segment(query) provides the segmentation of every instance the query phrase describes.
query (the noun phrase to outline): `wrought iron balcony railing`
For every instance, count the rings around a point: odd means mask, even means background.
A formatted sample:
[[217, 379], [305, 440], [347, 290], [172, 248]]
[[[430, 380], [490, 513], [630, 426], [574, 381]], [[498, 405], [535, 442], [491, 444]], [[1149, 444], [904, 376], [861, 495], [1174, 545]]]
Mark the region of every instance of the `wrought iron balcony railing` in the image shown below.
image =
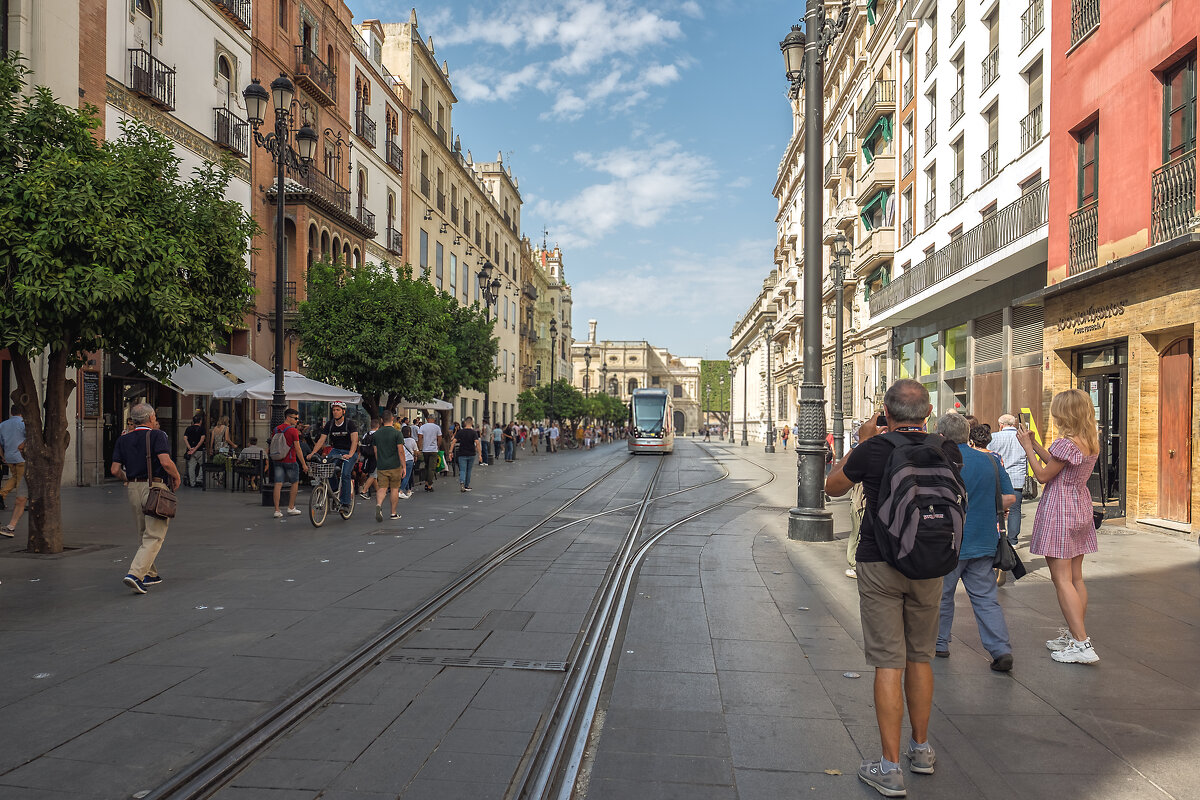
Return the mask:
[[375, 223], [376, 219], [375, 215], [364, 207], [360, 205], [356, 210], [355, 216], [361, 225], [370, 232], [369, 236], [373, 238], [376, 234]]
[[430, 181], [427, 175], [421, 173], [420, 180], [420, 192], [428, 199], [430, 196]]
[[846, 165], [847, 162], [852, 163], [855, 157], [854, 136], [852, 132], [846, 132], [841, 137], [838, 144], [838, 151], [837, 156], [839, 165]]
[[418, 115], [424, 119], [426, 123], [432, 126], [432, 115], [430, 110], [424, 101], [419, 101], [419, 104], [415, 110], [417, 111]]
[[901, 162], [901, 178], [907, 177], [913, 170], [914, 166], [914, 146], [910, 143], [902, 153]]
[[1100, 0], [1071, 0], [1071, 37], [1070, 42], [1072, 46], [1080, 41], [1100, 24], [1101, 11], [1100, 6]]
[[982, 71], [982, 91], [986, 91], [998, 79], [999, 71], [999, 55], [998, 46], [995, 46], [982, 61], [981, 65]]
[[833, 183], [833, 178], [835, 174], [835, 158], [830, 157], [825, 165], [824, 174], [825, 185], [828, 187]]
[[915, 82], [911, 71], [903, 84], [902, 105], [905, 106], [912, 102], [915, 91]]
[[953, 42], [964, 29], [966, 20], [965, 9], [965, 3], [960, 0], [951, 15], [950, 34], [951, 42]]
[[873, 83], [858, 108], [856, 120], [856, 128], [863, 136], [870, 133], [870, 125], [879, 114], [886, 113], [895, 103], [895, 80], [880, 80]]
[[1097, 266], [1098, 260], [1097, 250], [1098, 240], [1098, 201], [1093, 201], [1073, 212], [1069, 218], [1069, 250], [1068, 275], [1072, 276]]
[[248, 31], [251, 27], [251, 4], [250, 0], [213, 0], [214, 4], [229, 18], [243, 29]]
[[932, 74], [937, 64], [937, 40], [932, 40], [925, 53], [925, 69], [926, 77]]
[[373, 149], [376, 147], [377, 137], [377, 127], [376, 123], [369, 115], [365, 109], [358, 109], [355, 115], [355, 133], [361, 138]]
[[144, 49], [128, 49], [130, 70], [129, 87], [133, 92], [146, 98], [151, 102], [167, 110], [173, 110], [175, 106], [175, 82], [176, 70], [170, 67]]
[[931, 194], [924, 203], [924, 224], [926, 229], [932, 226], [936, 220], [936, 194]]
[[913, 238], [914, 234], [914, 220], [910, 218], [903, 221], [901, 227], [901, 246], [905, 246], [909, 244]]
[[386, 143], [385, 154], [386, 160], [389, 166], [396, 172], [402, 175], [403, 171], [403, 152], [399, 143], [389, 139]]
[[403, 236], [401, 232], [393, 227], [389, 226], [386, 230], [386, 238], [385, 245], [388, 250], [397, 255], [403, 255]]
[[1153, 172], [1151, 178], [1151, 244], [1158, 244], [1190, 231], [1190, 226], [1196, 215], [1196, 150], [1189, 152], [1174, 159]]
[[950, 117], [950, 125], [953, 126], [961, 119], [964, 113], [964, 88], [960, 85], [951, 97], [951, 101], [950, 108], [951, 112]]
[[1041, 140], [1043, 120], [1042, 116], [1042, 106], [1040, 103], [1022, 119], [1020, 127], [1021, 133], [1021, 150], [1022, 154], [1028, 151]]
[[950, 208], [956, 207], [963, 201], [964, 195], [964, 185], [963, 174], [959, 173], [950, 181]]
[[1044, 0], [1033, 0], [1021, 15], [1021, 48], [1023, 49], [1044, 29]]
[[444, 212], [446, 203], [445, 193], [440, 189], [436, 191], [436, 200], [435, 200], [438, 210]]
[[981, 160], [981, 184], [986, 183], [992, 179], [997, 174], [998, 168], [998, 143], [993, 143], [982, 153]]
[[[296, 287], [297, 285], [295, 281], [284, 281], [283, 286], [284, 304], [286, 309], [293, 309], [297, 306], [296, 295], [297, 294]], [[279, 285], [278, 282], [272, 281], [272, 299]]]
[[223, 107], [213, 108], [214, 116], [214, 141], [220, 146], [230, 150], [245, 158], [249, 151], [249, 126], [247, 122], [240, 119], [228, 109]]
[[331, 105], [337, 103], [337, 90], [336, 72], [305, 45], [301, 44], [295, 46], [296, 60], [296, 78], [298, 83], [305, 84], [307, 88], [314, 89]]
[[936, 117], [928, 122], [925, 128], [925, 136], [924, 141], [925, 149], [924, 151], [927, 156], [932, 151], [936, 143]]

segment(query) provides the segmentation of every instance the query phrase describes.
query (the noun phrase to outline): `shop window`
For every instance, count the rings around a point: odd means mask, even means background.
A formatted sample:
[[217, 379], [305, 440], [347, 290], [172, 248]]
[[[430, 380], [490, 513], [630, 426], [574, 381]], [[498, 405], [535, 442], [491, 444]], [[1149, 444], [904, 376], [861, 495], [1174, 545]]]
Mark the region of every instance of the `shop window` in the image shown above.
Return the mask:
[[904, 379], [911, 379], [916, 377], [915, 367], [917, 342], [909, 342], [901, 347], [900, 352], [899, 374], [898, 377]]
[[963, 324], [947, 330], [945, 334], [945, 370], [949, 371], [957, 369], [965, 369], [968, 365], [968, 344], [967, 325]]
[[919, 341], [920, 368], [920, 376], [924, 376], [937, 374], [939, 370], [938, 347], [938, 335], [935, 334], [924, 338]]

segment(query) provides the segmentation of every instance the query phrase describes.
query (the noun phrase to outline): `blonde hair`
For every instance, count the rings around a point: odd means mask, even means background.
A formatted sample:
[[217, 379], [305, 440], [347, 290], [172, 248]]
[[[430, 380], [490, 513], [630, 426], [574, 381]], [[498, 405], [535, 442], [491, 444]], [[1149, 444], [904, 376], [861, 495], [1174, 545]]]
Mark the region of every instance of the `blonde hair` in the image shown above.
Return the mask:
[[1085, 447], [1086, 455], [1097, 455], [1100, 449], [1095, 412], [1090, 396], [1080, 389], [1069, 389], [1055, 395], [1051, 401], [1050, 412], [1062, 435], [1079, 440]]
[[218, 421], [218, 426], [224, 426], [229, 427], [229, 419], [228, 415], [222, 415]]

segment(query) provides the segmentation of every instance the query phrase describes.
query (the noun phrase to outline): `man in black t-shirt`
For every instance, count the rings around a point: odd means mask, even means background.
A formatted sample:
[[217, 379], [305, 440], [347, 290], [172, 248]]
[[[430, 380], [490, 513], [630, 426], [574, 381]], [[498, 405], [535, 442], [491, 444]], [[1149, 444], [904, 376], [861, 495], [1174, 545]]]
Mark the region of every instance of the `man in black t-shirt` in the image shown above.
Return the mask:
[[479, 433], [473, 426], [473, 417], [468, 417], [463, 420], [462, 426], [454, 433], [452, 451], [459, 467], [460, 491], [464, 492], [471, 491], [471, 476], [476, 459], [481, 453], [483, 449]]
[[197, 412], [193, 417], [191, 425], [186, 429], [184, 435], [187, 446], [185, 453], [185, 458], [187, 470], [188, 484], [194, 487], [198, 485], [203, 487], [202, 474], [202, 468], [205, 452], [206, 432], [203, 422], [203, 415]]
[[349, 506], [353, 490], [351, 478], [354, 464], [358, 456], [359, 435], [355, 423], [346, 416], [346, 404], [341, 401], [334, 401], [331, 408], [332, 419], [324, 426], [318, 439], [314, 445], [313, 452], [318, 454], [327, 442], [331, 446], [330, 458], [342, 458], [341, 483], [339, 497], [340, 502], [343, 507]]
[[[876, 434], [890, 431], [920, 442], [926, 435], [925, 424], [932, 410], [928, 391], [917, 381], [902, 379], [893, 384], [885, 393], [883, 410], [887, 424], [881, 431], [874, 416], [859, 428], [860, 444], [833, 467], [825, 483], [825, 492], [834, 497], [845, 495], [856, 482], [863, 485], [866, 503], [856, 557], [865, 658], [875, 668], [874, 697], [882, 747], [881, 760], [862, 762], [858, 778], [886, 796], [896, 796], [905, 789], [903, 774], [900, 770], [901, 732], [906, 695], [912, 733], [904, 752], [913, 771], [932, 775], [936, 758], [927, 738], [933, 691], [933, 674], [931, 664], [936, 645], [942, 578], [911, 580], [884, 561], [876, 542], [877, 504], [886, 462], [894, 446]], [[962, 458], [956, 444], [949, 442], [942, 448], [952, 463], [961, 465]]]

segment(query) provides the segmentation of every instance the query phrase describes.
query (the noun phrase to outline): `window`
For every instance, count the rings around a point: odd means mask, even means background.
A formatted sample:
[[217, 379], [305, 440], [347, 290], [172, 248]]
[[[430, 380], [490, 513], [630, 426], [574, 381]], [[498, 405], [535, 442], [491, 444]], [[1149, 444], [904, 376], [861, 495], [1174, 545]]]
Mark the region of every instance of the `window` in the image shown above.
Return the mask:
[[946, 330], [945, 335], [945, 367], [947, 371], [958, 369], [963, 369], [967, 367], [967, 348], [968, 344], [967, 327], [965, 324]]
[[443, 289], [443, 265], [444, 251], [442, 242], [435, 243], [435, 276], [437, 288]]
[[675, 398], [683, 398], [683, 388], [681, 384], [675, 384], [672, 388], [672, 396]]
[[288, 29], [289, 9], [290, 0], [278, 0], [278, 21], [279, 27], [286, 31]]
[[428, 232], [423, 229], [420, 231], [419, 244], [419, 273], [418, 277], [424, 277], [428, 271]]
[[1163, 110], [1163, 162], [1167, 163], [1182, 155], [1195, 149], [1196, 143], [1196, 59], [1194, 53], [1174, 67], [1164, 75]]
[[221, 101], [225, 108], [230, 108], [230, 96], [234, 87], [233, 69], [229, 58], [224, 54], [220, 54], [217, 59], [217, 85], [220, 95]]
[[457, 264], [457, 257], [453, 252], [450, 256], [449, 281], [449, 288], [451, 296], [457, 294], [457, 275], [458, 271]]
[[470, 278], [469, 261], [464, 260], [462, 264], [462, 281], [461, 285], [462, 293], [462, 299], [465, 306], [469, 301], [469, 287], [472, 282]]
[[631, 393], [638, 388], [638, 382], [636, 378], [629, 378], [627, 384], [628, 392]]
[[1096, 201], [1098, 197], [1097, 171], [1098, 167], [1098, 125], [1094, 123], [1077, 134], [1078, 148], [1078, 183], [1077, 192], [1078, 206], [1082, 207]]
[[901, 347], [900, 351], [899, 378], [915, 378], [916, 342], [909, 342]]
[[935, 334], [930, 336], [925, 337], [919, 341], [920, 348], [919, 352], [920, 358], [920, 376], [937, 375], [939, 362], [938, 355], [938, 335]]

